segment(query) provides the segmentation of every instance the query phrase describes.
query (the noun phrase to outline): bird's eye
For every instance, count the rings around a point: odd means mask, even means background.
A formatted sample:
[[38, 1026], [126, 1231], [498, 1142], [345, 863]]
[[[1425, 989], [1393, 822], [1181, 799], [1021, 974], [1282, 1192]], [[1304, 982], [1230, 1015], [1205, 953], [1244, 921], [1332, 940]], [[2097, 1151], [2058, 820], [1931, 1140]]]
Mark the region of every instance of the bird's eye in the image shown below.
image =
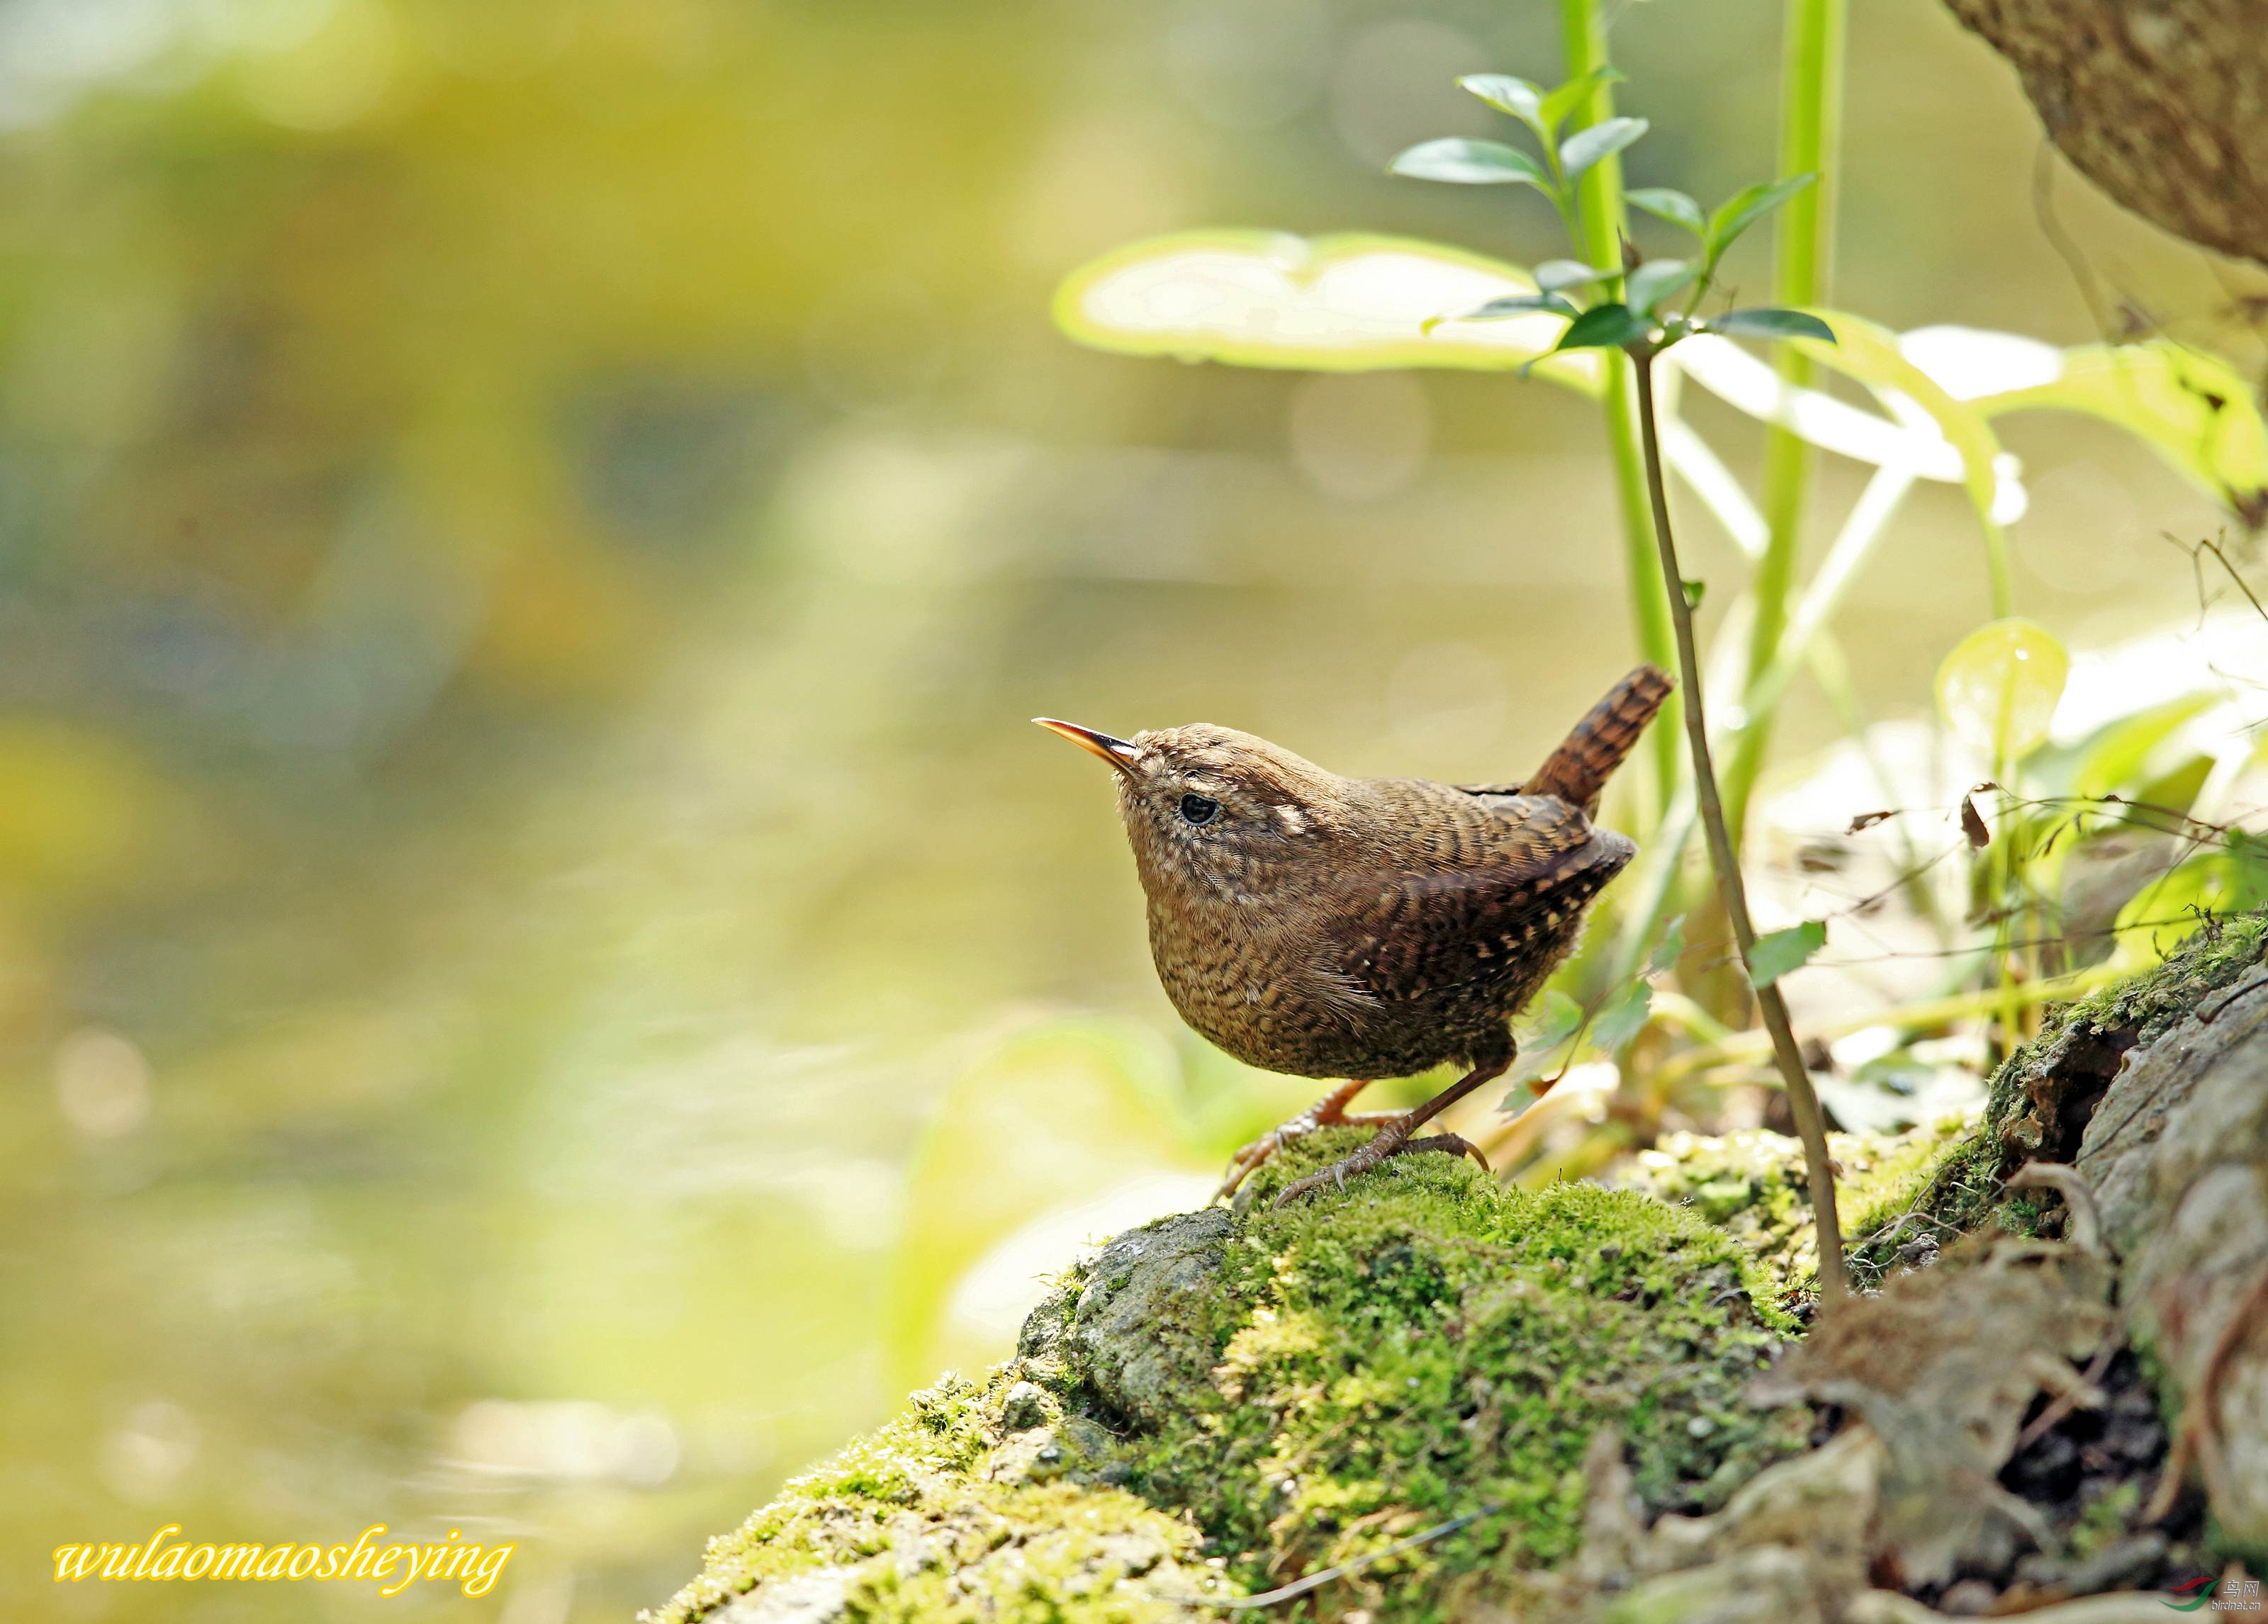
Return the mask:
[[1203, 826], [1213, 820], [1220, 809], [1218, 801], [1193, 793], [1183, 795], [1179, 805], [1179, 810], [1184, 819], [1191, 825]]

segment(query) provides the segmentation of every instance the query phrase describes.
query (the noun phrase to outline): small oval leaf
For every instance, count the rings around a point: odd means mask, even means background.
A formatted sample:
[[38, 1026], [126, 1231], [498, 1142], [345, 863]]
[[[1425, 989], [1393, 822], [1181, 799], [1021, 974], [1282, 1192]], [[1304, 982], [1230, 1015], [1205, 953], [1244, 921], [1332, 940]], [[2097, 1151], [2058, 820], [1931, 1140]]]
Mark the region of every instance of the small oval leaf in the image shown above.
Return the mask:
[[1833, 329], [1818, 317], [1804, 312], [1781, 308], [1759, 307], [1729, 312], [1706, 321], [1705, 330], [1723, 335], [1769, 338], [1808, 338], [1830, 343], [1837, 342]]
[[1824, 921], [1810, 921], [1757, 937], [1748, 958], [1751, 984], [1760, 990], [1774, 984], [1778, 980], [1806, 964], [1826, 942], [1826, 925]]
[[1559, 153], [1563, 174], [1570, 184], [1602, 159], [1624, 149], [1646, 134], [1649, 127], [1647, 120], [1628, 117], [1614, 117], [1579, 131], [1561, 144]]
[[1492, 299], [1482, 305], [1453, 317], [1437, 318], [1425, 324], [1427, 332], [1444, 320], [1492, 320], [1539, 312], [1548, 312], [1572, 318], [1579, 313], [1576, 306], [1563, 297], [1550, 292], [1532, 295], [1513, 295]]
[[1625, 302], [1634, 309], [1648, 314], [1653, 313], [1663, 302], [1693, 282], [1699, 273], [1698, 267], [1683, 260], [1648, 261], [1629, 273], [1625, 283]]
[[1555, 88], [1543, 99], [1542, 113], [1545, 124], [1553, 131], [1596, 90], [1624, 81], [1625, 76], [1616, 69], [1602, 66]]
[[2063, 644], [2043, 627], [2019, 616], [1990, 622], [1970, 634], [1948, 655], [1936, 677], [1936, 695], [1940, 709], [1958, 737], [1997, 762], [2017, 761], [2043, 742], [2068, 675], [2069, 659]]
[[1571, 260], [1545, 261], [1534, 268], [1533, 275], [1539, 290], [1555, 292], [1612, 278], [1621, 274], [1620, 270], [1594, 267]]
[[1631, 206], [1698, 234], [1705, 234], [1707, 229], [1707, 217], [1697, 202], [1688, 195], [1673, 188], [1634, 188], [1625, 194], [1626, 202]]
[[1590, 1025], [1588, 1041], [1599, 1050], [1609, 1054], [1618, 1052], [1636, 1037], [1652, 1017], [1652, 988], [1644, 979], [1638, 979], [1622, 989], [1601, 1009]]
[[1478, 74], [1459, 77], [1459, 86], [1498, 110], [1517, 118], [1549, 141], [1551, 131], [1542, 112], [1545, 93], [1533, 83], [1510, 75]]
[[1756, 184], [1742, 189], [1721, 205], [1711, 217], [1705, 233], [1712, 258], [1722, 254], [1750, 224], [1817, 180], [1815, 173], [1806, 173], [1773, 182]]
[[1593, 306], [1578, 316], [1560, 336], [1554, 349], [1562, 350], [1587, 348], [1616, 349], [1648, 334], [1653, 323], [1622, 303], [1609, 303]]
[[1400, 175], [1458, 184], [1528, 184], [1550, 190], [1550, 180], [1537, 159], [1502, 143], [1453, 137], [1429, 141], [1406, 150], [1391, 162], [1389, 172]]

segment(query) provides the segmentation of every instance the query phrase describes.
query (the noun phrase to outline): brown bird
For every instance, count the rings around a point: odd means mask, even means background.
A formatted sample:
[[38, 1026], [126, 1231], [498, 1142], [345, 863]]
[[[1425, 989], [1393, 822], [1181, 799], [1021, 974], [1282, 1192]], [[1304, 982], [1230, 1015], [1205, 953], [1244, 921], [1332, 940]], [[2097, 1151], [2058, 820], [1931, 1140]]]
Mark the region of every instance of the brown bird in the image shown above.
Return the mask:
[[[1287, 1142], [1331, 1124], [1377, 1125], [1377, 1136], [1349, 1157], [1285, 1189], [1278, 1205], [1411, 1150], [1481, 1154], [1454, 1133], [1416, 1137], [1421, 1126], [1508, 1068], [1516, 1052], [1508, 1023], [1576, 945], [1587, 905], [1636, 853], [1631, 840], [1592, 824], [1602, 788], [1672, 690], [1671, 679], [1648, 665], [1626, 675], [1525, 783], [1451, 786], [1418, 779], [1346, 779], [1255, 736], [1204, 723], [1138, 733], [1126, 740], [1056, 719], [1035, 718], [1116, 768], [1119, 805], [1145, 893], [1152, 958], [1169, 999], [1198, 1032], [1241, 1061], [1277, 1073], [1351, 1079], [1301, 1115], [1237, 1152], [1223, 1195]], [[1414, 1075], [1451, 1060], [1469, 1069], [1460, 1080], [1410, 1112], [1350, 1113], [1345, 1107], [1371, 1080]]]

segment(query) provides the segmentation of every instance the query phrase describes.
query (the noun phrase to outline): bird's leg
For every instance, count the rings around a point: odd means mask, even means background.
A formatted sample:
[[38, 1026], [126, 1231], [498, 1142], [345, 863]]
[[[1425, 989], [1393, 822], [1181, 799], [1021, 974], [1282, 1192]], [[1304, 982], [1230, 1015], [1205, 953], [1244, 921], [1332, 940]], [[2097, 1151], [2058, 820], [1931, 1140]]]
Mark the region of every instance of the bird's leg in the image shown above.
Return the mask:
[[1242, 1147], [1233, 1155], [1226, 1179], [1213, 1198], [1217, 1201], [1232, 1196], [1245, 1179], [1287, 1144], [1325, 1127], [1385, 1125], [1399, 1120], [1403, 1113], [1394, 1112], [1349, 1113], [1344, 1107], [1368, 1084], [1367, 1080], [1352, 1080], [1340, 1085], [1310, 1108]]
[[1416, 1130], [1453, 1105], [1506, 1070], [1512, 1062], [1510, 1054], [1475, 1067], [1468, 1075], [1412, 1111], [1392, 1118], [1368, 1144], [1331, 1166], [1293, 1182], [1279, 1194], [1274, 1205], [1280, 1208], [1329, 1183], [1344, 1187], [1347, 1177], [1366, 1172], [1395, 1156], [1417, 1150], [1436, 1150], [1456, 1154], [1469, 1154], [1486, 1171], [1489, 1167], [1486, 1158], [1477, 1148], [1454, 1133], [1413, 1138]]

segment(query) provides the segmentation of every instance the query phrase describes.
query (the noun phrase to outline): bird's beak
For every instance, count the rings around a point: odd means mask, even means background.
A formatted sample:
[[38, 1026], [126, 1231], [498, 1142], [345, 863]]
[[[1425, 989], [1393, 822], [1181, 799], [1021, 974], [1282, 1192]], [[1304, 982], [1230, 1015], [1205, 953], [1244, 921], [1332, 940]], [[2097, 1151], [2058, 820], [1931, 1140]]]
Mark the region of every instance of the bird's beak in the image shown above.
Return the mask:
[[1057, 719], [1040, 717], [1033, 719], [1036, 724], [1066, 739], [1108, 763], [1120, 773], [1130, 775], [1131, 764], [1138, 753], [1134, 745], [1094, 730]]

